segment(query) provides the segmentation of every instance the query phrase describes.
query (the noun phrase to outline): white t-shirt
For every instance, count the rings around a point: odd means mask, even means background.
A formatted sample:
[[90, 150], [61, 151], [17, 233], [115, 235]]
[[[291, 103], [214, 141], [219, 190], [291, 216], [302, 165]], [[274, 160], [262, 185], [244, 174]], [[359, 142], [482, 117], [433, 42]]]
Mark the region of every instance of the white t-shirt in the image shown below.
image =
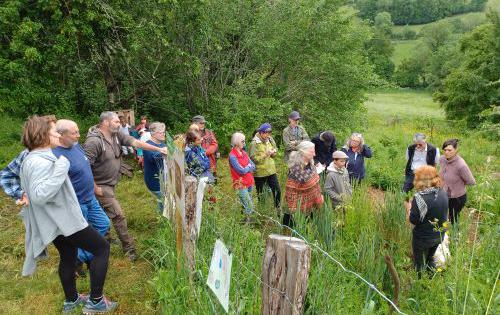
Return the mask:
[[[414, 171], [417, 169], [422, 166], [427, 165], [427, 160], [426, 162], [427, 154], [428, 147], [426, 143], [425, 149], [421, 151], [417, 149], [415, 149], [413, 157], [411, 164], [411, 170]], [[439, 162], [440, 155], [439, 150], [436, 146], [436, 151], [435, 162], [436, 166]], [[409, 157], [408, 149], [406, 151], [406, 158], [408, 161]]]

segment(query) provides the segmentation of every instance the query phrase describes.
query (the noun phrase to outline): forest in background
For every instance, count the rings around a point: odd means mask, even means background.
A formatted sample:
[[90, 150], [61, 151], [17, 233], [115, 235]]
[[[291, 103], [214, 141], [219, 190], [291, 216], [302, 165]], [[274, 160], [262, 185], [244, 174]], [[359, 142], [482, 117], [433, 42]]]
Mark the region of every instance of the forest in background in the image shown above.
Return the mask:
[[[465, 121], [468, 127], [478, 127], [482, 121], [498, 136], [499, 75], [500, 71], [500, 26], [498, 14], [492, 11], [482, 25], [467, 32], [463, 27], [458, 37], [450, 26], [437, 25], [414, 34], [425, 44], [397, 66], [390, 60], [394, 51], [393, 38], [394, 11], [382, 11], [386, 6], [378, 5], [374, 19], [363, 20], [362, 4], [336, 0], [266, 1], [262, 0], [234, 1], [99, 1], [32, 1], [6, 0], [0, 6], [0, 112], [24, 119], [27, 115], [53, 113], [80, 121], [86, 127], [96, 122], [97, 115], [102, 111], [129, 108], [163, 122], [174, 132], [183, 131], [193, 115], [204, 114], [226, 149], [231, 132], [235, 130], [251, 131], [266, 119], [280, 130], [286, 123], [286, 115], [292, 109], [299, 110], [305, 117], [304, 121], [312, 132], [334, 128], [340, 132], [360, 127], [366, 120], [363, 103], [367, 91], [376, 88], [396, 87], [431, 88], [447, 112], [448, 118]], [[484, 0], [469, 3], [477, 10], [484, 5]], [[387, 1], [393, 8], [399, 1]]]

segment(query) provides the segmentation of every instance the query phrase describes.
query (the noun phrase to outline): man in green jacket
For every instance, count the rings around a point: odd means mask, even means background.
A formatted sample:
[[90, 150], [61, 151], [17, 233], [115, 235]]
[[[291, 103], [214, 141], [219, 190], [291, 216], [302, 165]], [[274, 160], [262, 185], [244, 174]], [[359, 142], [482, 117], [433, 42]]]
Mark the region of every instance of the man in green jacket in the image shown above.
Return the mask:
[[250, 158], [252, 159], [256, 166], [256, 170], [254, 176], [257, 192], [261, 196], [265, 183], [269, 186], [273, 194], [275, 207], [278, 209], [280, 208], [281, 192], [278, 180], [274, 158], [277, 152], [277, 146], [271, 135], [272, 129], [271, 125], [268, 123], [264, 123], [259, 128], [251, 143], [249, 153]]
[[299, 112], [293, 110], [288, 117], [289, 121], [289, 125], [283, 131], [283, 141], [285, 146], [285, 150], [284, 157], [285, 163], [288, 163], [289, 157], [291, 152], [296, 150], [297, 145], [304, 141], [309, 141], [310, 139], [306, 131], [302, 126], [298, 125], [299, 121], [301, 118]]

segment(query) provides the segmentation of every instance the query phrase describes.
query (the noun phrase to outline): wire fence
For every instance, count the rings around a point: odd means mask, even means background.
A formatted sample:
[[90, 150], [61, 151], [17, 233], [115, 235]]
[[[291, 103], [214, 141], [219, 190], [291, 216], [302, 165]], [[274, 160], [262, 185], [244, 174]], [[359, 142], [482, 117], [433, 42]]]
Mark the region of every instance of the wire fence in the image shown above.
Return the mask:
[[[253, 206], [253, 213], [259, 217], [264, 219], [268, 222], [271, 222], [280, 228], [288, 229], [292, 235], [295, 235], [324, 256], [328, 260], [339, 266], [342, 271], [352, 275], [360, 280], [376, 293], [384, 300], [388, 302], [397, 313], [406, 315], [397, 305], [372, 283], [357, 272], [349, 269], [337, 259], [332, 256], [328, 251], [324, 249], [315, 242], [310, 241], [297, 230], [283, 224], [274, 218], [257, 210]], [[261, 284], [269, 288], [281, 296], [297, 311], [297, 306], [292, 302], [286, 292], [279, 290], [262, 281], [261, 277], [246, 267], [244, 262], [233, 254], [232, 256], [238, 261], [240, 268], [244, 269]], [[226, 238], [222, 238], [222, 235], [216, 226], [212, 225], [209, 220], [202, 220], [202, 224], [205, 224], [214, 234], [219, 239], [230, 248], [234, 248], [234, 242]], [[239, 199], [227, 194], [225, 194], [217, 187], [212, 186], [213, 190], [226, 198], [230, 199], [233, 204], [241, 205], [241, 203]], [[156, 159], [155, 162], [161, 170], [163, 166], [163, 163]], [[204, 263], [208, 267], [210, 266], [202, 255], [201, 257]], [[162, 190], [164, 197], [169, 198], [166, 191]], [[213, 303], [209, 295], [209, 297], [213, 308]], [[197, 253], [202, 252], [197, 249]]]

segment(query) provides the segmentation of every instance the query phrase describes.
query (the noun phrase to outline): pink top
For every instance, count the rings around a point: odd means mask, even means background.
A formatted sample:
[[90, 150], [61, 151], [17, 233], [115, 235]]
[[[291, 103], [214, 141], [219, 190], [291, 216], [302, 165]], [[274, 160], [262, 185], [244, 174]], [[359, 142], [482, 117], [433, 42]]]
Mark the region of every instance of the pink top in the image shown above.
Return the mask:
[[440, 175], [443, 181], [443, 188], [447, 193], [449, 198], [457, 198], [463, 196], [466, 192], [466, 185], [475, 185], [476, 182], [468, 166], [464, 160], [459, 156], [457, 155], [450, 160], [447, 160], [445, 156], [441, 156], [439, 161], [440, 165]]

